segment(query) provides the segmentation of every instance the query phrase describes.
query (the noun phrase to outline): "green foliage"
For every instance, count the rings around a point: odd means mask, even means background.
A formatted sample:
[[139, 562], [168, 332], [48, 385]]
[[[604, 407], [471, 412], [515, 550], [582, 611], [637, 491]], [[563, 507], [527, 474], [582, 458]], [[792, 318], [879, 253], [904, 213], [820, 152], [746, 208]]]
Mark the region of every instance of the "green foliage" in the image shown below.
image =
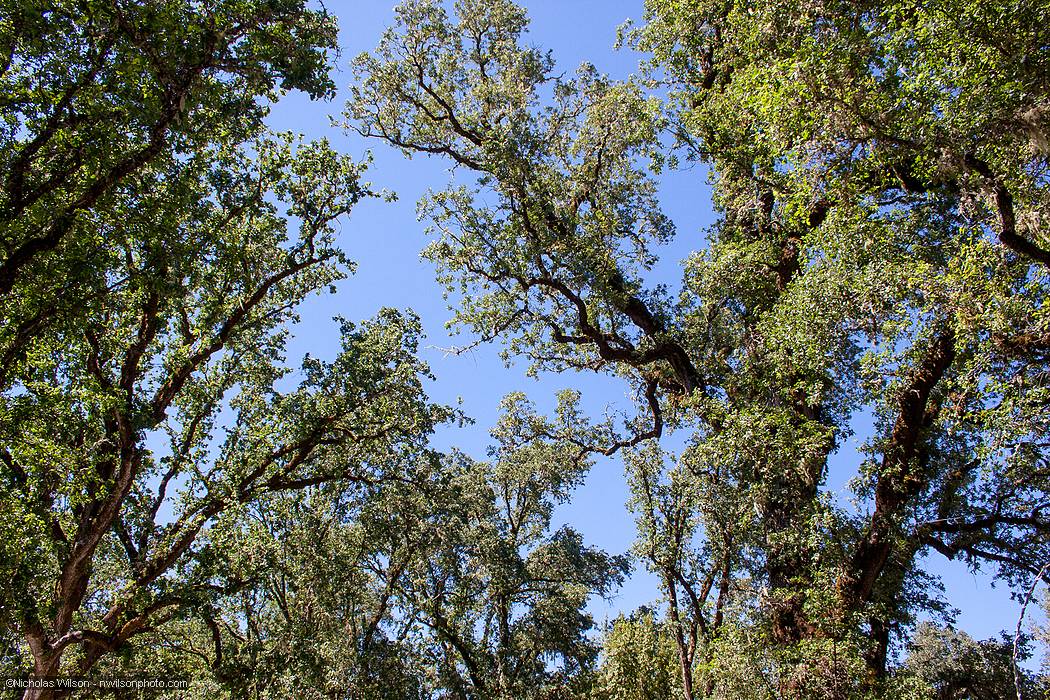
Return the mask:
[[[322, 142], [306, 144], [262, 130], [263, 101], [295, 88], [320, 98], [332, 90], [326, 57], [335, 39], [332, 19], [297, 2], [111, 4], [5, 4], [0, 20], [4, 50], [3, 152], [6, 164], [0, 195], [4, 255], [0, 270], [0, 498], [1, 573], [7, 583], [0, 595], [5, 669], [39, 676], [90, 672], [125, 661], [137, 634], [197, 635], [217, 595], [230, 593], [215, 583], [215, 556], [207, 543], [262, 496], [329, 483], [368, 483], [402, 473], [449, 411], [429, 403], [421, 390], [428, 368], [416, 358], [419, 320], [389, 309], [358, 328], [344, 322], [341, 348], [328, 363], [308, 357], [295, 378], [284, 362], [284, 344], [301, 300], [343, 278], [350, 266], [334, 243], [336, 221], [371, 192], [361, 180], [363, 169]], [[156, 670], [188, 663], [170, 651], [152, 655]]]
[[364, 169], [322, 142], [308, 143], [263, 129], [266, 103], [295, 88], [316, 98], [332, 95], [328, 58], [336, 39], [334, 19], [295, 0], [257, 2], [5, 4], [0, 9], [3, 157], [0, 298], [0, 543], [2, 669], [12, 675], [121, 675], [132, 672], [193, 679], [188, 697], [424, 698], [446, 693], [484, 697], [546, 697], [573, 689], [598, 655], [585, 605], [592, 594], [607, 595], [626, 573], [626, 560], [591, 548], [571, 528], [551, 529], [551, 514], [587, 472], [587, 445], [605, 430], [586, 426], [572, 393], [562, 396], [555, 419], [538, 417], [523, 396], [508, 397], [489, 463], [429, 450], [429, 435], [454, 412], [430, 403], [422, 390], [430, 370], [416, 357], [421, 325], [413, 315], [388, 309], [358, 326], [343, 320], [340, 345], [328, 360], [308, 356], [297, 370], [286, 365], [284, 346], [302, 300], [332, 286], [354, 268], [335, 245], [336, 222], [373, 191], [362, 180]]
[[453, 454], [443, 471], [447, 492], [430, 495], [430, 545], [408, 570], [404, 594], [427, 629], [423, 654], [437, 670], [439, 687], [474, 698], [550, 698], [571, 688], [576, 676], [592, 667], [599, 649], [588, 634], [595, 624], [584, 608], [591, 594], [610, 595], [628, 570], [626, 559], [584, 545], [581, 536], [567, 525], [551, 532], [552, 507], [567, 500], [571, 489], [580, 483], [590, 464], [578, 445], [588, 429], [579, 415], [576, 394], [562, 393], [554, 420], [537, 416], [522, 394], [505, 398], [503, 412], [492, 433], [497, 443], [490, 451], [490, 462], [477, 462], [461, 454]]
[[[505, 399], [487, 460], [429, 449], [430, 432], [456, 414], [426, 399], [416, 317], [389, 309], [358, 326], [343, 320], [339, 350], [288, 368], [283, 350], [299, 303], [353, 271], [335, 243], [336, 222], [367, 196], [362, 168], [330, 147], [264, 131], [265, 105], [290, 89], [330, 97], [334, 19], [297, 1], [0, 2], [0, 549], [0, 660], [4, 674], [160, 672], [194, 679], [189, 697], [502, 698], [1004, 698], [1012, 689], [1011, 646], [915, 622], [949, 607], [918, 563], [931, 552], [987, 569], [1008, 586], [1025, 586], [1050, 556], [1047, 518], [1050, 211], [1048, 8], [1036, 3], [958, 0], [915, 3], [648, 1], [645, 24], [624, 37], [649, 55], [642, 77], [616, 83], [589, 65], [560, 78], [552, 57], [527, 42], [528, 15], [509, 0], [408, 0], [375, 51], [356, 58], [346, 125], [406, 153], [441, 156], [476, 176], [475, 183], [431, 194], [420, 206], [437, 236], [427, 252], [449, 294], [462, 299], [452, 324], [531, 362], [530, 372], [603, 372], [629, 385], [638, 410], [621, 425], [589, 422], [572, 391], [545, 418], [519, 393]], [[595, 453], [623, 455], [638, 532], [634, 554], [661, 583], [660, 607], [616, 620], [599, 647], [585, 604], [621, 582], [629, 560], [587, 546], [571, 527], [553, 527], [553, 512], [583, 480]], [[687, 160], [708, 165], [719, 219], [683, 264], [680, 292], [646, 282], [675, 227], [659, 208], [656, 175]], [[825, 487], [831, 458], [867, 415], [874, 419], [846, 508]], [[657, 442], [672, 430], [686, 438], [678, 455]]]
[[[508, 2], [406, 3], [376, 50], [354, 62], [358, 80], [346, 112], [353, 128], [414, 154], [441, 155], [477, 175], [476, 185], [433, 194], [421, 206], [440, 236], [428, 250], [449, 292], [465, 299], [453, 323], [533, 361], [534, 370], [607, 372], [621, 376], [634, 388], [639, 410], [623, 434], [596, 439], [589, 449], [609, 453], [625, 448], [639, 530], [636, 552], [662, 581], [669, 632], [681, 659], [682, 694], [768, 692], [771, 697], [858, 697], [887, 685], [893, 646], [906, 636], [918, 612], [943, 610], [936, 584], [915, 565], [929, 550], [985, 568], [1015, 586], [1029, 579], [1049, 556], [1046, 517], [1046, 412], [1048, 248], [1046, 10], [1012, 3], [725, 3], [714, 0], [652, 0], [644, 24], [625, 38], [650, 56], [647, 79], [615, 84], [585, 65], [573, 78], [558, 78], [551, 58], [525, 41], [525, 13]], [[659, 209], [651, 172], [685, 158], [709, 164], [719, 218], [705, 244], [685, 261], [680, 297], [644, 283], [658, 247], [674, 230]], [[876, 421], [853, 487], [860, 508], [842, 509], [824, 487], [830, 458], [865, 414]], [[645, 444], [669, 428], [692, 432], [687, 449], [677, 457]], [[643, 90], [654, 83], [668, 87], [663, 107]], [[756, 640], [738, 656], [729, 638]], [[673, 154], [661, 149], [664, 133], [676, 140]]]
[[[455, 322], [487, 338], [501, 333], [511, 339], [509, 353], [530, 356], [536, 369], [606, 366], [608, 360], [624, 355], [641, 355], [628, 328], [617, 329], [602, 309], [629, 304], [654, 260], [652, 246], [667, 241], [674, 231], [656, 205], [654, 180], [633, 166], [634, 157], [658, 146], [659, 103], [644, 96], [636, 84], [616, 85], [585, 65], [571, 81], [553, 81], [551, 58], [519, 43], [525, 24], [523, 11], [509, 3], [469, 1], [455, 6], [461, 21], [455, 25], [437, 2], [407, 3], [399, 9], [399, 28], [386, 34], [375, 55], [362, 55], [354, 63], [359, 78], [346, 112], [361, 133], [383, 138], [406, 152], [441, 153], [474, 171], [499, 204], [490, 209], [475, 205], [477, 192], [463, 188], [437, 193], [421, 205], [442, 236], [425, 253], [439, 265], [439, 278], [454, 291], [471, 290], [455, 313]], [[590, 350], [591, 339], [610, 332], [603, 354]], [[580, 343], [565, 341], [585, 316]], [[549, 103], [538, 109], [541, 92]]]
[[[991, 639], [978, 642], [965, 633], [923, 622], [910, 642], [904, 668], [906, 673], [928, 685], [933, 691], [936, 698], [963, 698], [977, 700], [1016, 697], [1018, 692], [1015, 686], [1013, 663], [1013, 640], [1005, 636], [1000, 640]], [[1028, 671], [1021, 669], [1021, 691], [1024, 697], [1039, 697], [1037, 682]], [[1023, 663], [1030, 655], [1025, 643], [1020, 650], [1018, 662]]]
[[464, 455], [427, 453], [408, 465], [402, 476], [350, 486], [335, 482], [311, 489], [266, 494], [238, 512], [224, 513], [203, 537], [193, 567], [198, 577], [208, 579], [215, 594], [188, 624], [163, 628], [132, 646], [124, 666], [157, 668], [163, 659], [172, 659], [199, 681], [195, 691], [210, 697], [424, 698], [437, 697], [505, 698], [548, 698], [576, 692], [594, 666], [598, 649], [590, 634], [595, 624], [584, 608], [591, 594], [608, 595], [626, 573], [626, 560], [583, 545], [580, 535], [569, 528], [551, 529], [551, 510], [583, 476], [587, 467], [575, 447], [576, 396], [565, 394], [554, 421], [536, 415], [521, 395], [508, 396], [493, 435], [492, 462], [478, 462]]
[[[203, 162], [182, 164], [144, 193], [128, 193], [128, 209], [96, 212], [97, 223], [111, 233], [97, 255], [107, 265], [91, 270], [92, 300], [32, 336], [14, 367], [1, 413], [6, 470], [5, 538], [39, 544], [3, 561], [19, 585], [5, 589], [0, 609], [27, 638], [45, 638], [56, 656], [88, 631], [115, 641], [88, 645], [68, 661], [87, 671], [107, 646], [120, 644], [159, 612], [206, 604], [210, 573], [186, 564], [201, 552], [195, 541], [218, 515], [237, 514], [260, 495], [335, 481], [367, 483], [405, 470], [403, 464], [421, 450], [432, 426], [450, 415], [427, 402], [420, 384], [428, 369], [415, 358], [419, 327], [417, 319], [389, 310], [359, 328], [344, 322], [342, 349], [330, 363], [307, 357], [295, 383], [283, 363], [283, 346], [297, 303], [343, 276], [342, 254], [333, 246], [332, 222], [368, 192], [357, 184], [361, 169], [319, 143], [296, 148], [283, 138], [258, 142], [251, 153], [219, 150]], [[302, 221], [297, 234], [287, 232], [289, 215]], [[180, 190], [200, 204], [188, 206]]]
[[650, 698], [670, 698], [678, 696], [680, 686], [677, 652], [671, 635], [664, 625], [658, 622], [652, 610], [640, 610], [628, 617], [622, 616], [617, 618], [603, 638], [603, 661], [601, 667], [598, 697], [614, 700], [646, 700]]
[[[218, 145], [230, 146], [256, 137], [265, 113], [264, 101], [284, 90], [304, 90], [313, 97], [329, 95], [334, 89], [328, 74], [328, 54], [334, 47], [336, 27], [332, 18], [295, 0], [199, 4], [190, 2], [153, 3], [73, 1], [23, 2], [19, 0], [0, 4], [0, 82], [4, 94], [0, 127], [4, 177], [0, 200], [4, 212], [2, 234], [6, 253], [0, 267], [0, 293], [8, 296], [21, 278], [49, 298], [57, 291], [77, 292], [81, 270], [100, 264], [94, 258], [100, 238], [94, 215], [115, 209], [112, 198], [145, 190], [146, 182], [136, 183], [135, 177], [150, 165], [205, 154]], [[26, 322], [53, 315], [40, 299], [31, 297], [15, 308], [5, 305], [5, 318], [12, 319], [10, 333]]]

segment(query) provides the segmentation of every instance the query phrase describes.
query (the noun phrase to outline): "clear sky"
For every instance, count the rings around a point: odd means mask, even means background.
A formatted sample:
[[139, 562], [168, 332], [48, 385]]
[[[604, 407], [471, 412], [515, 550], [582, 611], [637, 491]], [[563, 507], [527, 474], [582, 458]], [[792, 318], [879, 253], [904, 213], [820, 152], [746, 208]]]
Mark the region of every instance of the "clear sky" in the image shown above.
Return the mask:
[[[315, 298], [306, 305], [288, 351], [293, 364], [305, 353], [331, 358], [338, 346], [338, 325], [331, 319], [335, 314], [362, 321], [384, 306], [413, 310], [421, 317], [427, 337], [423, 354], [437, 378], [428, 388], [432, 399], [449, 404], [461, 399], [463, 409], [478, 422], [474, 426], [445, 430], [435, 437], [439, 448], [453, 445], [482, 458], [499, 399], [510, 391], [525, 391], [543, 412], [552, 409], [554, 392], [568, 386], [582, 390], [584, 405], [596, 415], [607, 407], [628, 406], [621, 381], [586, 375], [564, 375], [527, 379], [523, 364], [504, 368], [497, 345], [485, 345], [463, 355], [451, 355], [442, 349], [469, 344], [471, 337], [450, 337], [444, 324], [451, 316], [431, 266], [418, 258], [428, 239], [416, 215], [416, 200], [429, 189], [440, 189], [451, 179], [445, 161], [417, 157], [410, 161], [378, 141], [368, 141], [330, 126], [330, 117], [339, 118], [351, 78], [348, 63], [359, 52], [373, 48], [392, 19], [394, 2], [374, 0], [330, 0], [325, 6], [340, 19], [342, 52], [335, 77], [341, 93], [330, 103], [313, 102], [292, 94], [275, 106], [270, 122], [274, 128], [302, 133], [311, 138], [327, 137], [342, 151], [359, 158], [371, 150], [375, 160], [368, 177], [375, 187], [397, 192], [398, 202], [369, 201], [360, 205], [342, 225], [341, 246], [358, 265], [357, 273], [339, 285], [337, 295]], [[585, 60], [616, 79], [635, 72], [639, 55], [613, 49], [617, 28], [628, 19], [641, 20], [643, 0], [525, 0], [532, 21], [530, 41], [553, 51], [560, 71], [571, 72]], [[556, 519], [572, 524], [591, 543], [614, 553], [628, 550], [634, 535], [634, 522], [624, 506], [627, 495], [621, 462], [603, 458], [569, 504], [557, 510]], [[936, 554], [926, 562], [928, 570], [944, 576], [947, 597], [960, 611], [958, 626], [980, 640], [1014, 628], [1020, 606], [1003, 586], [991, 589], [988, 579]], [[661, 179], [661, 203], [678, 228], [678, 238], [666, 248], [657, 273], [664, 282], [677, 285], [682, 257], [704, 245], [704, 229], [714, 220], [704, 170], [697, 168], [664, 175]], [[596, 601], [591, 608], [599, 622], [659, 598], [655, 578], [637, 570], [612, 603]], [[857, 433], [833, 459], [827, 487], [846, 500], [845, 486], [860, 460], [855, 448], [870, 434], [870, 421], [858, 418]]]

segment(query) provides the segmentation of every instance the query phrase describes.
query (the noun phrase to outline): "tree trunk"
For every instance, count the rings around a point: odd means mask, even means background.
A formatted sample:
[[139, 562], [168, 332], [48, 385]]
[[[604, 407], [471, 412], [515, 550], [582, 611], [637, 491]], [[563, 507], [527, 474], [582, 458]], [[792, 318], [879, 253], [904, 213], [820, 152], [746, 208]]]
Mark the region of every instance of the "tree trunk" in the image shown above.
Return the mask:
[[[57, 677], [61, 666], [61, 652], [56, 652], [48, 648], [39, 648], [46, 643], [42, 638], [33, 640], [30, 645], [33, 654], [34, 666], [33, 673], [30, 680], [34, 681]], [[54, 700], [57, 696], [55, 690], [50, 688], [27, 688], [23, 694], [23, 700]]]
[[693, 700], [692, 653], [684, 637], [681, 616], [679, 610], [676, 583], [671, 572], [664, 572], [665, 583], [668, 588], [670, 613], [674, 629], [674, 639], [678, 652], [682, 682], [683, 686], [684, 700]]

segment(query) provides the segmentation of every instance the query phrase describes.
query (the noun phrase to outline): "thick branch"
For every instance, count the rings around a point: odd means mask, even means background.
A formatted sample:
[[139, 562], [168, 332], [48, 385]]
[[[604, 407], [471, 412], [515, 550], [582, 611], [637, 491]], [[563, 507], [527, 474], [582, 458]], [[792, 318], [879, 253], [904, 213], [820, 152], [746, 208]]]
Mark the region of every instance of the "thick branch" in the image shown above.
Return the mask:
[[865, 534], [858, 544], [839, 582], [840, 595], [846, 608], [851, 608], [868, 601], [893, 547], [894, 527], [904, 508], [927, 483], [928, 475], [922, 473], [917, 457], [921, 439], [936, 417], [938, 406], [931, 402], [931, 394], [955, 358], [954, 337], [951, 331], [942, 331], [933, 341], [902, 392], [898, 407], [898, 414], [883, 454], [883, 459], [875, 491], [875, 507]]

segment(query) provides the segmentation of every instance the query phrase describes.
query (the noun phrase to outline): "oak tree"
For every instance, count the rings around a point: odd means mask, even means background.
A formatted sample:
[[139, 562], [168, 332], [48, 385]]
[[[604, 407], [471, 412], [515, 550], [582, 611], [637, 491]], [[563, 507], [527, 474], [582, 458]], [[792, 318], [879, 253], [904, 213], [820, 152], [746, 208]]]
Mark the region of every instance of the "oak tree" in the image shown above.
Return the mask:
[[[1048, 556], [1046, 508], [1047, 200], [1046, 8], [961, 2], [925, 4], [650, 2], [645, 25], [627, 37], [650, 56], [648, 78], [613, 82], [586, 65], [573, 77], [558, 77], [551, 56], [525, 42], [526, 12], [507, 1], [463, 0], [451, 15], [437, 2], [407, 2], [375, 51], [356, 60], [358, 81], [346, 110], [352, 127], [412, 154], [438, 155], [477, 176], [476, 185], [450, 187], [422, 204], [440, 237], [428, 250], [450, 292], [466, 293], [454, 321], [483, 338], [501, 338], [537, 370], [603, 372], [623, 377], [634, 388], [640, 412], [626, 435], [592, 449], [638, 448], [632, 471], [641, 528], [640, 551], [664, 582], [687, 699], [706, 692], [692, 676], [741, 633], [773, 652], [750, 669], [781, 697], [854, 695], [884, 683], [892, 642], [906, 633], [917, 612], [939, 605], [919, 562], [927, 552], [963, 560], [1014, 584], [1031, 578]], [[680, 295], [646, 281], [659, 247], [674, 231], [659, 209], [653, 172], [688, 159], [709, 165], [719, 220], [684, 263]], [[857, 509], [839, 506], [825, 488], [830, 459], [866, 414], [875, 418], [854, 483]], [[693, 434], [683, 455], [661, 456], [642, 443], [675, 428]]]

